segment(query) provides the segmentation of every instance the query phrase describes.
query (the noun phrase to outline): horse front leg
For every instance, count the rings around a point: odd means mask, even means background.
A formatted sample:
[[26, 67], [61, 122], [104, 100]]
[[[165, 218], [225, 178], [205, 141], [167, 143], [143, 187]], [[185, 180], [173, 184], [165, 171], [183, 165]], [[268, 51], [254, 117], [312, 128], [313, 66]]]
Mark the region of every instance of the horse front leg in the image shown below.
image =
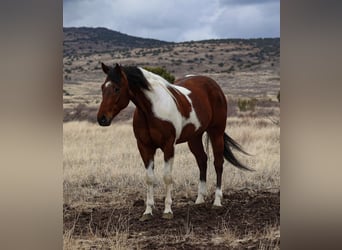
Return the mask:
[[173, 142], [170, 146], [164, 149], [164, 170], [163, 179], [166, 187], [165, 206], [165, 207], [162, 218], [167, 219], [172, 219], [173, 217], [173, 213], [171, 207], [172, 203], [172, 199], [171, 194], [173, 181], [172, 176], [172, 170], [174, 158], [174, 147]]
[[154, 188], [153, 186], [155, 181], [154, 170], [154, 161], [150, 161], [150, 162], [147, 168], [146, 169], [146, 179], [147, 189], [146, 204], [146, 208], [144, 213], [143, 214], [143, 218], [147, 219], [151, 217], [152, 217], [152, 209], [154, 206]]
[[146, 178], [147, 190], [146, 203], [146, 207], [145, 211], [139, 221], [143, 221], [148, 220], [152, 218], [152, 212], [154, 205], [154, 193], [153, 186], [155, 182], [154, 167], [154, 155], [156, 150], [151, 148], [145, 147], [141, 144], [138, 143], [138, 147], [146, 169]]

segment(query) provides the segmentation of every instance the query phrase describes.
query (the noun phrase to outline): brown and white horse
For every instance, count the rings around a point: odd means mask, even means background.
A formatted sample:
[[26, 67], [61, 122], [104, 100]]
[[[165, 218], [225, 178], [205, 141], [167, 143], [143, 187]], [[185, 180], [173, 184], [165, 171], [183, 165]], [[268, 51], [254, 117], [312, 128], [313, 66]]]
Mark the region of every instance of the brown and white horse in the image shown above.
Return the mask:
[[251, 170], [236, 159], [230, 148], [234, 148], [245, 153], [237, 143], [225, 133], [227, 114], [227, 101], [220, 87], [213, 79], [203, 76], [191, 76], [178, 80], [175, 84], [171, 84], [163, 78], [142, 68], [131, 66], [124, 67], [117, 64], [113, 68], [102, 63], [102, 68], [107, 77], [102, 85], [102, 101], [97, 116], [98, 123], [102, 126], [109, 126], [113, 118], [132, 101], [136, 107], [133, 120], [133, 126], [138, 148], [146, 169], [147, 194], [146, 209], [141, 220], [151, 219], [152, 215], [152, 208], [154, 204], [153, 188], [154, 176], [154, 154], [159, 147], [164, 153], [164, 173], [163, 177], [166, 188], [165, 207], [163, 218], [169, 219], [173, 217], [173, 213], [171, 209], [172, 170], [174, 157], [175, 144], [186, 142], [196, 159], [200, 173], [200, 181], [198, 187], [198, 194], [195, 204], [203, 203], [206, 194], [207, 156], [202, 143], [202, 136], [205, 131], [209, 136], [213, 150], [215, 167], [217, 178], [214, 206], [221, 206], [222, 192], [221, 185], [224, 157], [235, 166], [242, 169]]

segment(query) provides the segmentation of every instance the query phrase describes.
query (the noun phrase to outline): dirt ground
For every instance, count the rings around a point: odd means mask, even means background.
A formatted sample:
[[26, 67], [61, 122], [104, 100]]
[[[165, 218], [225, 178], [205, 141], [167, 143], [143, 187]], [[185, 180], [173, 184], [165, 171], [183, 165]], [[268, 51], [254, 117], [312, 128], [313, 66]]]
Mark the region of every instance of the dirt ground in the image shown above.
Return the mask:
[[[212, 207], [213, 200], [208, 199], [205, 204], [197, 205], [190, 201], [196, 199], [191, 199], [184, 197], [174, 197], [172, 207], [175, 217], [171, 220], [166, 220], [162, 218], [164, 203], [163, 199], [157, 197], [155, 201], [156, 205], [152, 220], [141, 222], [139, 220], [145, 208], [143, 197], [133, 192], [116, 197], [117, 201], [114, 205], [111, 200], [117, 195], [114, 190], [104, 190], [102, 195], [94, 197], [89, 206], [73, 204], [72, 205], [64, 204], [64, 232], [71, 232], [72, 238], [81, 240], [93, 237], [104, 238], [120, 233], [125, 235], [125, 239], [120, 245], [129, 249], [233, 249], [270, 249], [279, 248], [280, 242], [280, 235], [266, 236], [271, 228], [280, 228], [280, 192], [239, 190], [227, 192], [224, 196], [222, 208], [217, 209]], [[98, 249], [99, 245], [93, 242], [83, 249]], [[112, 249], [113, 246], [101, 244], [101, 249]]]

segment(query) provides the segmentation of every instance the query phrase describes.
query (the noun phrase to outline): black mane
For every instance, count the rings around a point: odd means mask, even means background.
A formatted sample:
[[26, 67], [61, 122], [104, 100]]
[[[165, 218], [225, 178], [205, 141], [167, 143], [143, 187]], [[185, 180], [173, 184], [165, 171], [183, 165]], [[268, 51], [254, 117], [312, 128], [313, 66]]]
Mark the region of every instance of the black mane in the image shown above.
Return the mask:
[[150, 87], [150, 85], [149, 83], [144, 76], [142, 72], [138, 67], [134, 66], [125, 66], [127, 67], [122, 67], [127, 77], [130, 87], [135, 88], [140, 88], [147, 89], [147, 91]]
[[[129, 85], [132, 90], [142, 89], [146, 89], [146, 90], [150, 89], [150, 85], [149, 83], [144, 76], [142, 72], [138, 67], [134, 66], [122, 66], [121, 68], [124, 72], [127, 78]], [[109, 79], [114, 82], [120, 82], [121, 78], [121, 75], [117, 73], [117, 71], [113, 68], [109, 71], [108, 75]]]

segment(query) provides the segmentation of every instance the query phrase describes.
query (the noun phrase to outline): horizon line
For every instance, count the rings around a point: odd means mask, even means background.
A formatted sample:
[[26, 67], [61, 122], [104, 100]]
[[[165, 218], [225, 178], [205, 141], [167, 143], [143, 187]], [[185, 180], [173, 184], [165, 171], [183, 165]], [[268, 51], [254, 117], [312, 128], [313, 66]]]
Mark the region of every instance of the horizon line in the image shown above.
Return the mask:
[[225, 38], [211, 38], [199, 40], [186, 40], [177, 42], [175, 41], [168, 41], [155, 38], [147, 37], [142, 37], [121, 32], [121, 31], [111, 29], [111, 28], [100, 26], [63, 26], [63, 30], [65, 28], [89, 28], [96, 29], [101, 28], [116, 32], [121, 33], [121, 34], [133, 37], [145, 39], [157, 40], [162, 42], [171, 43], [179, 43], [196, 42], [200, 42], [214, 40], [244, 40], [263, 39], [280, 39], [280, 36], [272, 37], [259, 37], [241, 38], [237, 37]]

